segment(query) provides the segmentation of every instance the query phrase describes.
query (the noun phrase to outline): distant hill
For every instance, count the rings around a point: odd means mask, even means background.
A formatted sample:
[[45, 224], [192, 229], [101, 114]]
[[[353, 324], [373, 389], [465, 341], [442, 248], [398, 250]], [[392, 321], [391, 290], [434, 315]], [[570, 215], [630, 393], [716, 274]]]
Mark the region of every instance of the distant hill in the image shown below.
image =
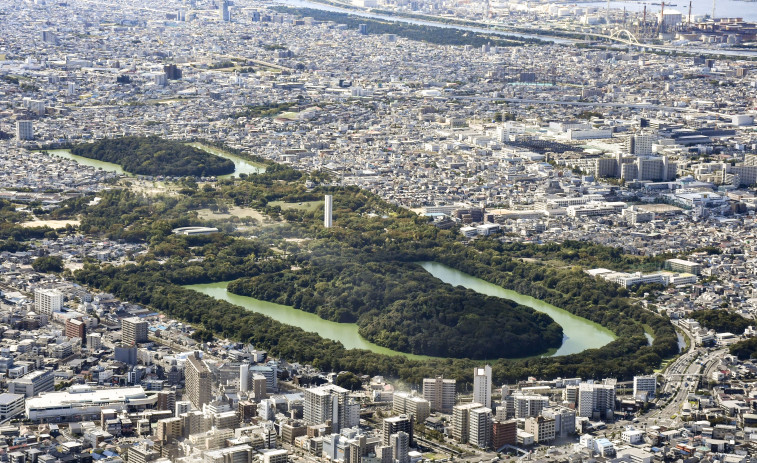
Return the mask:
[[233, 162], [180, 142], [162, 139], [158, 137], [141, 137], [133, 136], [120, 138], [102, 140], [94, 143], [88, 143], [75, 146], [70, 150], [73, 154], [93, 159], [119, 164], [128, 172], [140, 175], [183, 177], [188, 176], [215, 176], [233, 173], [235, 168]]

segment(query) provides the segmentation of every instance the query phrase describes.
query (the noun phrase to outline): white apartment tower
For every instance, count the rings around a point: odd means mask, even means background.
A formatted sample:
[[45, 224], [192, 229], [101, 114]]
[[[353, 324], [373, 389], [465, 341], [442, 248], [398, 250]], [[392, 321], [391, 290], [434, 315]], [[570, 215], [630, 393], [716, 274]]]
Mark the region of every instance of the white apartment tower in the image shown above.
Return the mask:
[[469, 414], [469, 435], [468, 440], [469, 444], [481, 448], [488, 448], [491, 444], [493, 422], [491, 409], [484, 407], [471, 410]]
[[344, 428], [350, 428], [359, 425], [359, 404], [355, 403], [352, 399], [348, 398], [348, 390], [332, 384], [317, 387], [304, 390], [304, 398], [303, 417], [306, 422], [311, 425], [321, 424], [327, 421], [331, 421], [333, 432], [338, 432]]
[[35, 311], [39, 314], [44, 314], [52, 317], [53, 312], [62, 310], [63, 305], [63, 295], [60, 291], [51, 289], [36, 289], [34, 293]]
[[324, 224], [325, 228], [332, 228], [333, 203], [333, 195], [325, 195], [324, 218]]
[[483, 367], [478, 367], [474, 368], [474, 379], [473, 402], [479, 403], [487, 408], [491, 408], [492, 371], [490, 364]]
[[34, 140], [33, 122], [29, 120], [20, 120], [16, 122], [16, 134], [17, 140]]
[[240, 393], [248, 392], [249, 388], [249, 364], [241, 364], [240, 367], [239, 390]]
[[606, 380], [602, 383], [595, 384], [587, 383], [582, 383], [579, 386], [578, 411], [578, 417], [587, 417], [595, 419], [612, 419], [615, 403], [615, 380]]

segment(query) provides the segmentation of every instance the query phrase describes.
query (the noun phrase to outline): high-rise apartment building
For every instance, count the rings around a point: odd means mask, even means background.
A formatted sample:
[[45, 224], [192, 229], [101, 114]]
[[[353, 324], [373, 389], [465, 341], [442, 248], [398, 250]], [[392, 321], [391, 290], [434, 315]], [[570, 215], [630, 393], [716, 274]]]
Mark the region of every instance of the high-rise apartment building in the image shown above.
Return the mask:
[[615, 403], [615, 380], [607, 379], [602, 383], [582, 383], [579, 385], [578, 412], [578, 417], [587, 417], [595, 419], [612, 419]]
[[87, 349], [94, 352], [100, 350], [102, 347], [102, 335], [99, 333], [90, 333], [86, 335], [86, 343]]
[[474, 368], [473, 402], [479, 403], [487, 408], [491, 408], [492, 371], [491, 366], [486, 365], [483, 367], [478, 367]]
[[77, 319], [67, 319], [65, 323], [65, 333], [68, 338], [74, 338], [85, 339], [86, 326], [81, 320]]
[[332, 384], [317, 387], [304, 390], [304, 398], [303, 417], [306, 422], [311, 425], [321, 424], [330, 421], [332, 425], [332, 432], [338, 432], [344, 428], [350, 428], [359, 425], [359, 404], [355, 403], [353, 399], [348, 398], [348, 390]]
[[121, 321], [122, 333], [122, 342], [127, 346], [131, 346], [148, 341], [148, 323], [145, 321], [136, 317], [126, 318]]
[[17, 140], [34, 140], [33, 122], [28, 120], [20, 120], [16, 122], [16, 136]]
[[60, 291], [52, 289], [36, 289], [34, 292], [35, 311], [40, 314], [52, 316], [53, 312], [62, 310], [63, 304], [63, 295]]
[[455, 379], [446, 379], [439, 376], [435, 378], [424, 378], [423, 383], [423, 396], [430, 404], [431, 411], [438, 411], [444, 413], [451, 413], [455, 403], [456, 383]]
[[486, 407], [481, 407], [470, 410], [469, 415], [469, 429], [468, 444], [481, 448], [488, 448], [491, 446], [492, 432], [492, 410]]
[[410, 463], [409, 450], [411, 440], [411, 436], [405, 432], [400, 431], [390, 436], [390, 443], [392, 451], [392, 460], [396, 463]]
[[399, 414], [404, 414], [411, 415], [416, 422], [423, 423], [430, 414], [430, 402], [423, 398], [414, 396], [407, 393], [398, 392], [394, 394], [393, 401], [393, 412]]
[[473, 402], [475, 403], [471, 403], [458, 405], [453, 407], [452, 422], [452, 435], [454, 439], [461, 443], [467, 443], [469, 436], [469, 419], [470, 411], [474, 409], [481, 408], [482, 404]]
[[400, 415], [395, 417], [385, 418], [382, 427], [382, 445], [387, 446], [391, 446], [391, 436], [397, 433], [402, 432], [407, 433], [411, 442], [413, 437], [413, 422], [412, 417], [405, 415]]
[[539, 415], [541, 411], [549, 405], [549, 400], [546, 396], [536, 395], [514, 394], [513, 396], [514, 418], [520, 418], [535, 417]]
[[185, 363], [185, 389], [187, 397], [194, 407], [201, 410], [203, 405], [211, 401], [212, 373], [206, 363], [200, 359], [196, 352], [188, 357]]

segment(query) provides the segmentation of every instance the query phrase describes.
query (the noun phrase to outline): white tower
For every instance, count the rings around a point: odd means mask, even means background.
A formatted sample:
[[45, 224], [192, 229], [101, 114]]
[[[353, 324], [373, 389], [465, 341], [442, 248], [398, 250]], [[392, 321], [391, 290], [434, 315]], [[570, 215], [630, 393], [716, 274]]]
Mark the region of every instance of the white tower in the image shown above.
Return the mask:
[[332, 195], [325, 195], [324, 221], [325, 228], [332, 228], [332, 217], [333, 203], [333, 199]]
[[492, 369], [490, 365], [486, 365], [483, 367], [474, 367], [474, 381], [473, 402], [482, 404], [487, 408], [491, 408]]
[[239, 391], [240, 393], [244, 393], [248, 392], [249, 388], [249, 364], [244, 364], [240, 365]]

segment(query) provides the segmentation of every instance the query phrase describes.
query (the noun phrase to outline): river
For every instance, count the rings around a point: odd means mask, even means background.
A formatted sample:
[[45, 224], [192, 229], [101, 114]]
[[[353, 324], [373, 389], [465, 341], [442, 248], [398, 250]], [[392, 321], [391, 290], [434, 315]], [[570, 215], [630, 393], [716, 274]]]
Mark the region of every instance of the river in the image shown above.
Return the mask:
[[559, 44], [571, 44], [577, 41], [573, 39], [568, 39], [542, 35], [505, 31], [481, 27], [475, 27], [409, 18], [400, 16], [389, 15], [373, 13], [359, 10], [342, 8], [326, 4], [304, 0], [272, 0], [277, 3], [292, 7], [307, 8], [315, 9], [340, 13], [348, 13], [352, 15], [374, 19], [379, 19], [404, 23], [467, 31], [484, 34], [499, 35], [504, 37], [532, 39], [536, 39]]
[[[602, 347], [616, 338], [606, 328], [539, 300], [507, 290], [441, 264], [433, 262], [424, 262], [419, 264], [431, 274], [446, 283], [463, 286], [483, 294], [504, 298], [548, 314], [564, 329], [563, 345], [551, 355], [564, 355], [581, 352], [586, 349]], [[251, 297], [236, 295], [226, 291], [229, 281], [208, 284], [190, 285], [184, 286], [217, 299], [223, 300], [267, 316], [286, 324], [299, 327], [306, 331], [316, 333], [325, 338], [341, 342], [347, 349], [366, 349], [376, 353], [390, 355], [401, 355], [411, 359], [427, 359], [431, 357], [403, 353], [379, 346], [368, 341], [359, 335], [357, 325], [350, 323], [339, 323], [322, 319], [316, 315], [287, 306], [259, 300]]]
[[[512, 32], [481, 27], [473, 27], [427, 20], [422, 20], [395, 15], [378, 14], [362, 10], [347, 9], [308, 0], [271, 0], [276, 3], [297, 8], [309, 8], [342, 13], [347, 13], [362, 17], [400, 22], [411, 24], [449, 28], [480, 33], [500, 35], [504, 37], [508, 37], [535, 39], [564, 45], [573, 44], [580, 41], [574, 39], [560, 38], [547, 35]], [[692, 45], [685, 47], [646, 44], [643, 48], [665, 51], [674, 51], [691, 54], [705, 54], [757, 58], [757, 51], [749, 50], [710, 48]], [[720, 0], [716, 12], [716, 17], [735, 16], [750, 20], [756, 20], [757, 14], [757, 3], [734, 0]], [[631, 8], [631, 5], [638, 6], [639, 10], [643, 9], [643, 2], [633, 1], [610, 1], [610, 7], [621, 9], [625, 6], [628, 11], [638, 11]], [[566, 1], [554, 3], [572, 5], [606, 7], [607, 2], [572, 2]], [[705, 12], [704, 7], [706, 0], [696, 0], [697, 10], [692, 4], [692, 11]], [[678, 7], [688, 13], [688, 3], [683, 0], [678, 0]], [[648, 14], [653, 14], [657, 7], [647, 6]]]
[[[234, 173], [221, 176], [218, 178], [226, 178], [241, 174], [252, 174], [265, 172], [265, 166], [247, 160], [241, 157], [216, 148], [199, 143], [190, 143], [189, 145], [197, 148], [217, 156], [230, 160], [234, 162], [235, 168]], [[89, 166], [108, 171], [130, 176], [133, 175], [123, 170], [121, 166], [117, 164], [98, 160], [72, 154], [68, 149], [45, 150], [52, 155], [72, 160], [80, 164]]]

